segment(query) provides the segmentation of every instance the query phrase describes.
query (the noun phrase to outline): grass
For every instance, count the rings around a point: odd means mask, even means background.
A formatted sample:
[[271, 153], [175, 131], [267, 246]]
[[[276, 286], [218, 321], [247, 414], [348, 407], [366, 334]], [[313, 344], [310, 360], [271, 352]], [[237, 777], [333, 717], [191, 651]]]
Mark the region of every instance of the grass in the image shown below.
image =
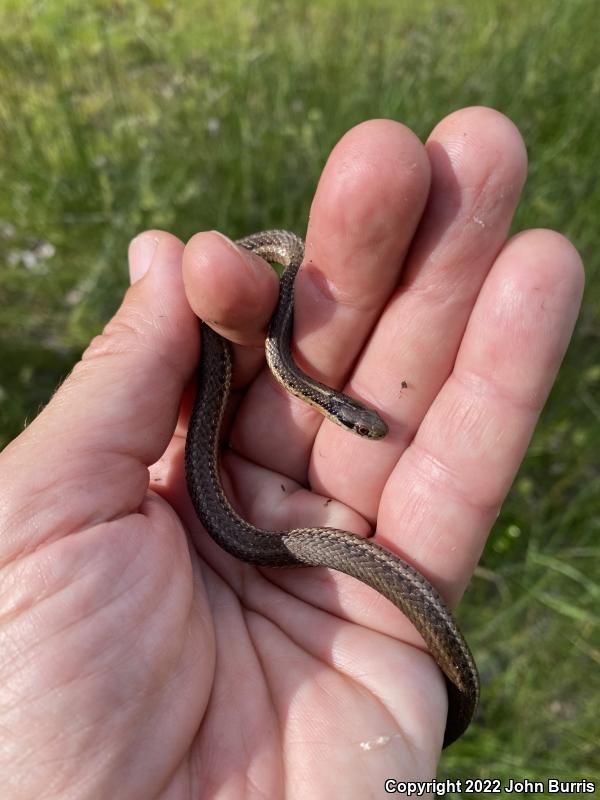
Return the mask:
[[541, 779], [551, 776], [574, 780], [600, 775], [600, 641], [598, 619], [600, 596], [600, 286], [598, 268], [600, 199], [598, 118], [600, 79], [596, 34], [598, 5], [592, 0], [421, 1], [295, 0], [229, 0], [221, 3], [161, 0], [2, 2], [0, 6], [0, 324], [0, 443], [10, 440], [44, 403], [90, 339], [114, 311], [125, 286], [125, 256], [128, 240], [143, 227], [168, 228], [184, 239], [200, 228], [220, 228], [234, 236], [265, 227], [304, 228], [312, 192], [329, 149], [349, 127], [368, 117], [388, 116], [405, 122], [424, 138], [440, 117], [461, 106], [484, 103], [502, 110], [520, 127], [530, 154], [530, 176], [513, 230], [537, 226], [556, 228], [572, 238], [585, 259], [588, 277], [584, 306], [572, 345], [527, 456], [459, 613], [484, 676], [481, 714], [467, 736], [443, 757], [440, 777], [490, 776]]

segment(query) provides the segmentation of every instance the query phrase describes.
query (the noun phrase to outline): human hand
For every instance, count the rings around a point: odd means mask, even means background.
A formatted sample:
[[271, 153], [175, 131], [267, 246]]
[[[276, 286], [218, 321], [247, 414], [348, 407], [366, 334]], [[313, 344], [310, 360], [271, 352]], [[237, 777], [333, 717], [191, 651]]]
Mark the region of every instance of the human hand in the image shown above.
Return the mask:
[[325, 421], [312, 409], [284, 393], [263, 368], [262, 339], [278, 290], [272, 268], [213, 234], [197, 234], [185, 247], [168, 233], [144, 233], [131, 246], [132, 286], [120, 310], [43, 412], [0, 457], [2, 549], [0, 719], [4, 733], [0, 777], [3, 797], [330, 797], [362, 798], [382, 791], [385, 778], [431, 779], [441, 748], [447, 702], [442, 676], [400, 612], [361, 583], [327, 570], [256, 570], [229, 558], [202, 532], [187, 497], [181, 462], [191, 393], [187, 392], [176, 424], [181, 396], [198, 360], [197, 314], [237, 344], [234, 351], [236, 397], [222, 475], [229, 496], [245, 518], [262, 527], [332, 526], [367, 535], [377, 526], [375, 540], [408, 559], [454, 606], [465, 586], [521, 459], [568, 342], [581, 298], [582, 266], [571, 244], [552, 231], [526, 231], [506, 243], [507, 232], [525, 174], [525, 152], [518, 132], [507, 119], [489, 109], [465, 109], [441, 121], [424, 148], [405, 127], [387, 120], [370, 121], [350, 131], [335, 148], [320, 180], [308, 227], [306, 261], [296, 283], [295, 352], [300, 365], [331, 386], [347, 388], [381, 413], [391, 430], [384, 441], [366, 442]]

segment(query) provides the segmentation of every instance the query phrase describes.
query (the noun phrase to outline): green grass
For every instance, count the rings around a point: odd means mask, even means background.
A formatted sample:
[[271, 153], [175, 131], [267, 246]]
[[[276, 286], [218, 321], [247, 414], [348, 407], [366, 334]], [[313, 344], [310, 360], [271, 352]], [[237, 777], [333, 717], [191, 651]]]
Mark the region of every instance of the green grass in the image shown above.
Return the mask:
[[116, 2], [1, 2], [0, 12], [0, 443], [11, 439], [43, 404], [85, 346], [115, 309], [126, 283], [125, 255], [128, 239], [145, 226], [168, 228], [184, 239], [200, 228], [220, 228], [234, 236], [265, 227], [284, 226], [303, 231], [315, 184], [330, 148], [349, 127], [369, 117], [386, 116], [403, 121], [424, 138], [437, 121], [452, 110], [468, 104], [489, 104], [508, 114], [520, 128], [529, 149], [530, 175], [514, 229], [536, 226], [556, 228], [571, 238], [584, 256], [588, 277], [584, 306], [575, 337], [533, 443], [459, 613], [477, 656], [484, 682], [481, 713], [468, 735], [443, 758], [440, 777], [580, 778], [600, 775], [600, 640], [598, 618], [600, 595], [600, 290], [598, 267], [600, 202], [598, 113], [600, 105], [600, 69], [597, 54], [598, 4], [593, 0], [515, 0], [447, 2], [428, 0], [277, 2], [264, 0]]

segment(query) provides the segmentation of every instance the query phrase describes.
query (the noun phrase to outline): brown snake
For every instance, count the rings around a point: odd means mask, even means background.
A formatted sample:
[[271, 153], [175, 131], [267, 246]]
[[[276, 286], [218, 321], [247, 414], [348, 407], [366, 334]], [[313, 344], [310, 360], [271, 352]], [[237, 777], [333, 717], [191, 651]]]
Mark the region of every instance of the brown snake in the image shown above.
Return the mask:
[[[270, 531], [257, 528], [240, 517], [232, 508], [223, 490], [219, 476], [218, 455], [223, 414], [228, 399], [231, 376], [231, 361], [228, 342], [202, 322], [202, 351], [197, 394], [189, 426], [186, 444], [185, 467], [189, 492], [197, 514], [210, 536], [231, 555], [249, 564], [266, 567], [324, 566], [346, 573], [378, 591], [400, 609], [416, 627], [446, 678], [449, 705], [444, 740], [444, 748], [463, 734], [472, 718], [479, 698], [479, 677], [472, 655], [453, 617], [438, 593], [420, 573], [399, 557], [371, 541], [342, 530], [327, 528], [301, 528], [288, 531]], [[236, 243], [285, 268], [281, 280], [279, 301], [271, 321], [266, 342], [267, 361], [275, 377], [287, 390], [308, 402], [338, 424], [361, 436], [376, 439], [386, 435], [387, 427], [377, 414], [350, 398], [310, 378], [294, 364], [290, 350], [293, 322], [293, 291], [296, 274], [303, 260], [304, 244], [300, 238], [286, 231], [268, 231], [243, 238]]]

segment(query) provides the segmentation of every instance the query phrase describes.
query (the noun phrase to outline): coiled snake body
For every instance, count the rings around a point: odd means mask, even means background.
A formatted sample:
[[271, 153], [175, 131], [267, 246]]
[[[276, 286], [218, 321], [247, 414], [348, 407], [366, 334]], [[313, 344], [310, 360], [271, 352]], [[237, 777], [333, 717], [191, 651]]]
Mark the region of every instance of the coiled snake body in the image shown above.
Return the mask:
[[[221, 424], [229, 393], [231, 374], [231, 361], [228, 342], [202, 322], [202, 351], [197, 394], [189, 426], [186, 444], [185, 465], [188, 487], [197, 515], [212, 538], [231, 555], [247, 563], [264, 567], [324, 566], [346, 573], [373, 588], [391, 601], [409, 618], [423, 638], [432, 656], [445, 675], [449, 702], [444, 741], [445, 748], [463, 734], [472, 718], [479, 697], [479, 679], [477, 669], [467, 644], [445, 603], [430, 583], [404, 560], [371, 541], [342, 530], [326, 528], [301, 528], [288, 531], [270, 531], [257, 528], [240, 517], [232, 508], [221, 486], [218, 463]], [[267, 361], [275, 377], [287, 390], [308, 402], [338, 424], [362, 436], [376, 439], [385, 435], [387, 428], [377, 414], [354, 400], [310, 378], [294, 364], [290, 350], [293, 321], [293, 285], [305, 251], [302, 239], [287, 231], [268, 231], [243, 238], [236, 243], [285, 268], [281, 280], [279, 302], [270, 324], [266, 345]]]

